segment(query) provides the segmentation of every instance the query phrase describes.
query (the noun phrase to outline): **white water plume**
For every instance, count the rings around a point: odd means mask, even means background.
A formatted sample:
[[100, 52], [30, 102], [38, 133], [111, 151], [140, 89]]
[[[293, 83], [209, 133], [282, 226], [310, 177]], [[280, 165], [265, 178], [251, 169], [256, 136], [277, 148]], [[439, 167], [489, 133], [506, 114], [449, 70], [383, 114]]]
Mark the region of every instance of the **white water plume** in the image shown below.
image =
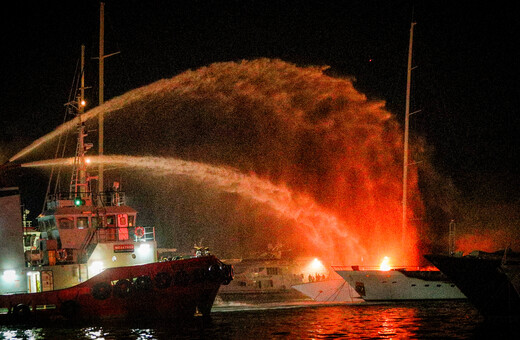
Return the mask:
[[[230, 193], [235, 193], [259, 203], [265, 204], [284, 217], [292, 219], [312, 244], [321, 248], [340, 243], [345, 254], [350, 254], [351, 258], [365, 255], [366, 251], [354, 236], [348, 232], [349, 228], [333, 214], [325, 212], [311, 197], [301, 194], [295, 194], [285, 186], [276, 185], [253, 174], [244, 174], [233, 168], [218, 166], [172, 158], [125, 156], [116, 155], [112, 156], [89, 156], [90, 165], [101, 164], [141, 170], [153, 170], [146, 174], [157, 176], [165, 176], [170, 175], [185, 176], [198, 183], [202, 183], [219, 190]], [[61, 165], [69, 166], [73, 164], [73, 157], [60, 159], [46, 160], [22, 164], [22, 167], [45, 167]]]
[[31, 152], [40, 146], [69, 131], [76, 128], [80, 124], [80, 119], [84, 122], [96, 117], [101, 113], [106, 114], [119, 110], [135, 102], [137, 102], [149, 96], [153, 96], [165, 91], [169, 91], [173, 89], [172, 86], [175, 87], [172, 83], [165, 80], [161, 80], [152, 84], [128, 92], [120, 96], [113, 98], [102, 105], [98, 106], [75, 118], [61, 125], [51, 132], [41, 137], [26, 147], [9, 159], [11, 163]]

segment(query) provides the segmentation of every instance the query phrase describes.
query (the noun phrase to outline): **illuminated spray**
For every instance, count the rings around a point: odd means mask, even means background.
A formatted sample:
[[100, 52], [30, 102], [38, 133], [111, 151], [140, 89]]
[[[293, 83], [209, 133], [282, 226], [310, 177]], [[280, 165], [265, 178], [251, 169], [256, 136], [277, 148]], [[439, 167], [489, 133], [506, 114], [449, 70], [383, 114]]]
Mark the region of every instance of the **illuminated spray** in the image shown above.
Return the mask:
[[[114, 98], [103, 105], [94, 108], [85, 113], [82, 114], [81, 119], [83, 121], [87, 121], [97, 117], [102, 111], [106, 114], [119, 110], [133, 103], [160, 92], [159, 89], [164, 90], [165, 86], [161, 86], [164, 81], [160, 81], [146, 87], [133, 90], [121, 96]], [[76, 117], [61, 125], [51, 132], [35, 141], [20, 151], [9, 159], [11, 163], [23, 157], [56, 138], [57, 137], [72, 130], [76, 129], [80, 121], [80, 117]]]
[[[372, 101], [355, 89], [352, 80], [326, 76], [324, 67], [300, 67], [277, 60], [261, 59], [236, 63], [218, 63], [131, 91], [85, 113], [82, 119], [89, 121], [102, 111], [105, 115], [106, 149], [132, 155], [159, 155], [206, 165], [219, 165], [209, 172], [216, 176], [228, 166], [243, 176], [226, 174], [218, 178], [232, 177], [235, 184], [244, 181], [241, 194], [252, 197], [244, 188], [249, 184], [247, 177], [268, 180], [276, 186], [306, 199], [293, 200], [291, 214], [308, 218], [306, 237], [330, 252], [345, 252], [334, 258], [348, 259], [342, 263], [358, 262], [362, 256], [366, 264], [378, 265], [384, 255], [402, 264], [411, 264], [416, 258], [417, 235], [415, 225], [410, 225], [405, 249], [401, 246], [402, 142], [402, 129], [380, 101]], [[420, 217], [422, 205], [418, 190], [416, 169], [411, 169], [408, 178], [410, 220]], [[75, 122], [69, 122], [15, 155], [11, 160], [19, 158], [58, 135], [75, 127]], [[334, 217], [331, 227], [324, 226], [324, 220], [318, 223], [311, 221], [314, 217], [306, 216], [309, 205]], [[351, 238], [365, 256], [355, 255], [345, 238]], [[269, 195], [281, 195], [284, 191], [274, 193], [267, 190], [261, 194], [265, 202], [275, 201]]]
[[[347, 226], [334, 215], [323, 211], [309, 196], [292, 193], [287, 187], [277, 186], [266, 180], [261, 179], [254, 175], [248, 175], [241, 173], [235, 169], [169, 158], [122, 156], [117, 156], [93, 156], [88, 158], [89, 164], [93, 166], [100, 164], [139, 170], [146, 170], [153, 176], [186, 176], [196, 182], [204, 184], [226, 192], [236, 193], [246, 198], [265, 204], [270, 208], [287, 218], [294, 220], [296, 226], [301, 228], [301, 235], [317, 248], [325, 249], [334, 243], [341, 243], [346, 258], [360, 258], [368, 255], [354, 235], [349, 233]], [[72, 158], [37, 161], [23, 164], [22, 167], [36, 167], [73, 166], [74, 158]]]

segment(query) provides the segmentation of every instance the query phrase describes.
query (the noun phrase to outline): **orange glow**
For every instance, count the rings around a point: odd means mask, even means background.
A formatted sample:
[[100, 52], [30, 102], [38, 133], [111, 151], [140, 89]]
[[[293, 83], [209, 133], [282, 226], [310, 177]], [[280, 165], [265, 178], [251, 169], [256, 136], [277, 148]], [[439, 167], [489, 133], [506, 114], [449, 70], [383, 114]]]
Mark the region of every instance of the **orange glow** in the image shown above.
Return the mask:
[[320, 271], [320, 272], [324, 270], [324, 267], [322, 263], [319, 259], [316, 258], [311, 262], [310, 267], [311, 270], [316, 272]]
[[382, 261], [380, 265], [380, 270], [383, 271], [389, 271], [391, 269], [390, 262], [390, 258], [386, 256], [385, 256]]
[[514, 246], [514, 243], [511, 243], [511, 240], [515, 240], [515, 235], [502, 229], [490, 230], [480, 230], [476, 229], [466, 234], [458, 235], [456, 242], [456, 251], [461, 251], [465, 253], [469, 253], [475, 250], [490, 252], [496, 251], [500, 249], [504, 249], [509, 246]]
[[[107, 121], [118, 125], [129, 122], [133, 125], [150, 127], [140, 132], [139, 144], [123, 134], [117, 136], [121, 145], [128, 144], [128, 153], [165, 155], [160, 159], [155, 157], [113, 158], [107, 162], [120, 162], [129, 168], [155, 169], [149, 174], [160, 176], [166, 174], [188, 176], [205, 187], [236, 195], [223, 196], [234, 210], [220, 226], [226, 242], [206, 241], [225, 245], [229, 240], [250, 239], [248, 251], [257, 252], [269, 243], [280, 242], [295, 255], [318, 256], [325, 263], [378, 266], [384, 254], [397, 264], [415, 265], [418, 261], [417, 245], [423, 207], [418, 186], [417, 167], [410, 167], [408, 177], [409, 199], [404, 243], [402, 237], [402, 156], [403, 148], [402, 127], [381, 101], [373, 101], [356, 89], [351, 78], [332, 78], [325, 73], [326, 67], [301, 67], [278, 60], [260, 59], [251, 61], [217, 63], [133, 90], [85, 113], [81, 118], [85, 121], [93, 120], [103, 111]], [[77, 120], [72, 120], [32, 144], [13, 157], [11, 162], [60, 134], [77, 127]], [[157, 130], [165, 131], [168, 137], [173, 130], [178, 138], [165, 138]], [[196, 117], [205, 117], [210, 125], [201, 124]], [[250, 232], [238, 226], [245, 223], [252, 227]], [[215, 200], [208, 201], [206, 205], [215, 207]], [[208, 219], [201, 216], [201, 226]], [[163, 192], [154, 188], [159, 196]], [[201, 163], [190, 162], [193, 158]]]

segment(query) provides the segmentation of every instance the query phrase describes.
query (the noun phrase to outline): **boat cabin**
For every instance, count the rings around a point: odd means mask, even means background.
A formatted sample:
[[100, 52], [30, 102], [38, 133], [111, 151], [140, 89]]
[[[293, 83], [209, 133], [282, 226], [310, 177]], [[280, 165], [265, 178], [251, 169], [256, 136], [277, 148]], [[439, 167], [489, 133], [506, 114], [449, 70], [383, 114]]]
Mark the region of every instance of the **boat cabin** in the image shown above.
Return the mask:
[[129, 266], [149, 263], [157, 261], [155, 231], [153, 227], [137, 226], [137, 211], [131, 207], [126, 205], [124, 191], [103, 192], [95, 197], [89, 193], [83, 193], [77, 197], [67, 193], [58, 193], [47, 198], [44, 212], [38, 218], [38, 228], [24, 228], [23, 245], [25, 269], [18, 269], [20, 276], [26, 276], [28, 292], [48, 291], [70, 287], [82, 282], [108, 268]]

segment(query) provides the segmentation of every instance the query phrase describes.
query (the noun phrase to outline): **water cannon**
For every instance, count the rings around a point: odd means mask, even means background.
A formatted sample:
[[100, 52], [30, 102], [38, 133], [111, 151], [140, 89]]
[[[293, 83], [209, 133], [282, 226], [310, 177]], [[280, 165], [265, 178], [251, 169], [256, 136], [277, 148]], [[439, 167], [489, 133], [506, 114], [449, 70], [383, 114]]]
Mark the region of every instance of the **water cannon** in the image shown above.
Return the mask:
[[6, 171], [21, 167], [21, 164], [17, 164], [11, 163], [9, 160], [0, 165], [0, 173]]

